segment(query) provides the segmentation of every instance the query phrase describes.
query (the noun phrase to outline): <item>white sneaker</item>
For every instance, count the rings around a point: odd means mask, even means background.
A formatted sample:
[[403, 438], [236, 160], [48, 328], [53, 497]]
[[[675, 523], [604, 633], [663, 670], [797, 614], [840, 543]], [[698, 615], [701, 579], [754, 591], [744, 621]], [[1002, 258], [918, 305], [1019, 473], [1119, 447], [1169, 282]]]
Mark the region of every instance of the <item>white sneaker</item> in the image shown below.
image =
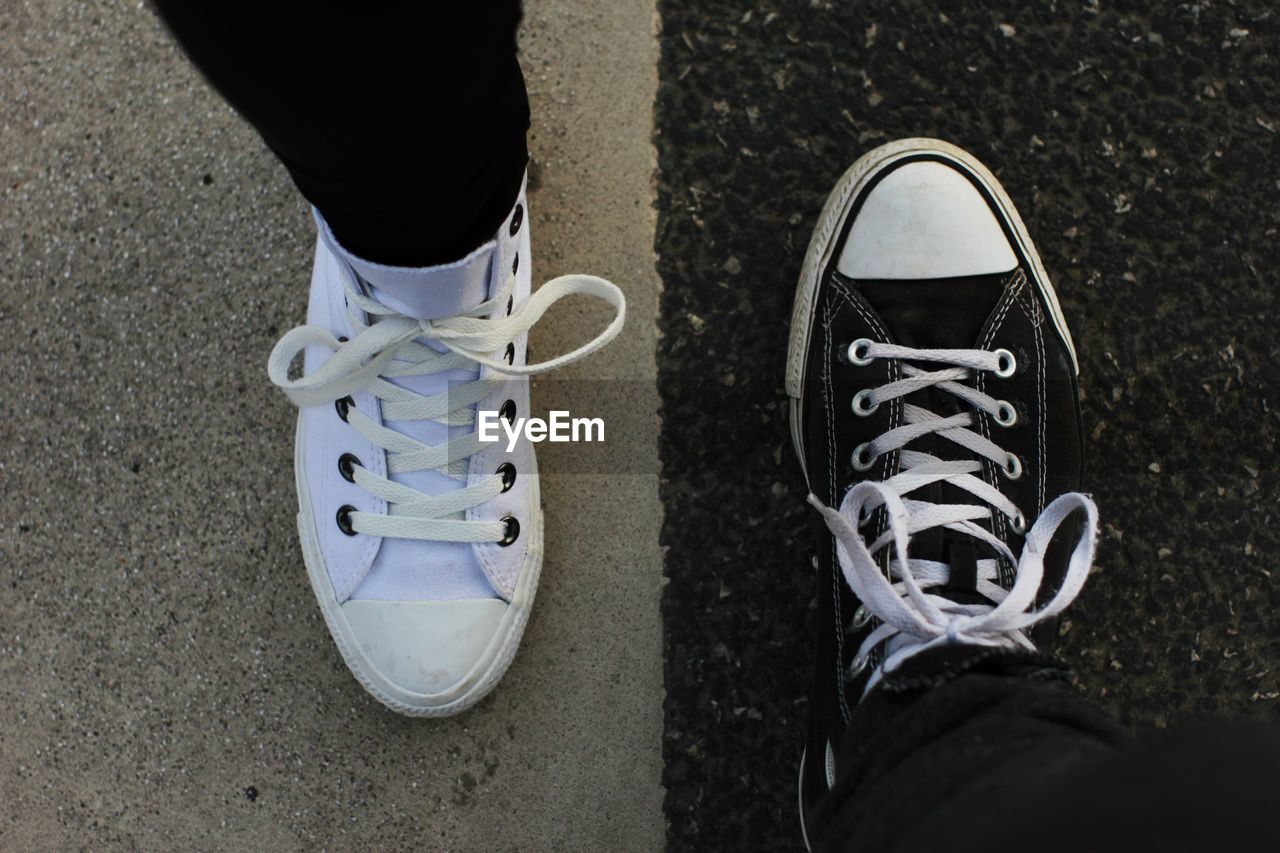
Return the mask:
[[[591, 276], [566, 276], [547, 283], [531, 296], [529, 232], [524, 189], [495, 238], [456, 263], [420, 269], [388, 267], [357, 259], [339, 245], [320, 215], [307, 325], [295, 328], [278, 341], [268, 364], [269, 377], [300, 407], [295, 454], [301, 545], [311, 582], [330, 630], [348, 666], [371, 694], [393, 710], [416, 717], [459, 714], [487, 694], [506, 670], [518, 647], [532, 604], [541, 568], [543, 527], [534, 449], [523, 436], [509, 454], [505, 442], [481, 443], [477, 429], [477, 411], [499, 411], [507, 418], [528, 415], [528, 376], [581, 358], [612, 340], [622, 328], [626, 303], [618, 287]], [[527, 331], [549, 306], [571, 294], [592, 295], [614, 305], [616, 316], [607, 328], [586, 346], [542, 364], [526, 365]], [[305, 350], [302, 379], [290, 380], [290, 363]]]

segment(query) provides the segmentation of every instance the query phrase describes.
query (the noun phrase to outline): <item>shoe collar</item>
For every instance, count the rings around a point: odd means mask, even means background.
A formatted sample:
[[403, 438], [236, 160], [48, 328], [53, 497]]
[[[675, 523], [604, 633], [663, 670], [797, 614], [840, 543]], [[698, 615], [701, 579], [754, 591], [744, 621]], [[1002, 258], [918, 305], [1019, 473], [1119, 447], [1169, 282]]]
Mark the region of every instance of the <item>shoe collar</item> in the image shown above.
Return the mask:
[[358, 279], [373, 288], [373, 294], [380, 302], [410, 317], [421, 319], [439, 319], [457, 315], [473, 308], [488, 298], [493, 267], [498, 245], [496, 239], [488, 241], [458, 261], [429, 267], [402, 267], [386, 265], [360, 258], [341, 245], [320, 212], [313, 208], [313, 213], [321, 238], [340, 263], [344, 264]]

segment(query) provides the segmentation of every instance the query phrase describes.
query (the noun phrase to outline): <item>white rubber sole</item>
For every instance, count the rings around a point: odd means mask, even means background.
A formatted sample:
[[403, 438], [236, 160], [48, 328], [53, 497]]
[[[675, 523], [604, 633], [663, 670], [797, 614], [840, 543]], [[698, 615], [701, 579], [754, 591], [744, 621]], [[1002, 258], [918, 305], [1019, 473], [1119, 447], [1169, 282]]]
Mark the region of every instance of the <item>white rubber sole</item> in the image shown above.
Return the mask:
[[365, 689], [386, 707], [401, 714], [417, 717], [443, 717], [459, 714], [477, 703], [493, 689], [509, 667], [515, 655], [527, 624], [539, 581], [543, 555], [543, 519], [538, 478], [532, 475], [530, 488], [532, 540], [528, 547], [528, 563], [522, 571], [511, 600], [492, 639], [475, 665], [454, 687], [440, 693], [424, 694], [407, 690], [386, 679], [363, 653], [337, 601], [320, 552], [302, 460], [302, 418], [300, 414], [295, 441], [295, 478], [299, 502], [298, 528], [304, 559], [311, 584], [330, 632], [347, 666]]
[[1010, 231], [1020, 255], [1028, 261], [1028, 272], [1044, 297], [1054, 324], [1067, 346], [1074, 369], [1078, 374], [1078, 362], [1073, 342], [1055, 292], [1033, 243], [1012, 201], [993, 174], [970, 154], [944, 141], [925, 138], [909, 138], [881, 145], [859, 158], [843, 175], [827, 199], [810, 240], [795, 293], [790, 330], [785, 387], [790, 400], [790, 429], [793, 445], [807, 479], [807, 465], [804, 447], [801, 398], [810, 337], [822, 273], [828, 267], [850, 210], [866, 186], [887, 168], [904, 159], [924, 155], [946, 162], [969, 176], [984, 189], [994, 204], [997, 214]]

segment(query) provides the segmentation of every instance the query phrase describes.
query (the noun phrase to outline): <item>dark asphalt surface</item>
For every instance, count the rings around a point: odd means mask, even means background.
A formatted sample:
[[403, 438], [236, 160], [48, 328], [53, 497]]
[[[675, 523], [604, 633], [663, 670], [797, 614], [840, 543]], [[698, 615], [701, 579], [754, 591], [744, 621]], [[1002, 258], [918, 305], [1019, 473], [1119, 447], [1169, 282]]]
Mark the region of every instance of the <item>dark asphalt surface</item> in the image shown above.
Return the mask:
[[1209, 715], [1275, 717], [1280, 710], [1280, 547], [1276, 443], [1280, 427], [1280, 368], [1276, 335], [1280, 214], [1280, 10], [1271, 2], [1136, 3], [1126, 2], [984, 3], [664, 0], [658, 113], [660, 271], [665, 283], [659, 365], [663, 393], [667, 686], [665, 755], [670, 847], [674, 850], [785, 849], [799, 846], [794, 785], [810, 675], [811, 546], [800, 474], [787, 437], [783, 368], [792, 292], [808, 236], [826, 194], [844, 169], [869, 147], [899, 136], [938, 135], [972, 151], [998, 174], [1023, 213], [1057, 288], [1080, 351], [1090, 489], [1099, 503], [1105, 528], [1095, 572], [1064, 625], [1060, 652], [1076, 666], [1082, 688], [1140, 733]]

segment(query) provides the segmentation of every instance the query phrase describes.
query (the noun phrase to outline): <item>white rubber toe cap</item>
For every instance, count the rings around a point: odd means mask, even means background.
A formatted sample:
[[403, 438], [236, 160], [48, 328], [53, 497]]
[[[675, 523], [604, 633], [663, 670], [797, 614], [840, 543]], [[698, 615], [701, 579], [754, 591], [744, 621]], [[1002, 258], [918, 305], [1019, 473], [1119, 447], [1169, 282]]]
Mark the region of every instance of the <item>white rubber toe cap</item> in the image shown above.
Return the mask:
[[994, 214], [977, 188], [953, 167], [938, 161], [915, 161], [894, 168], [872, 188], [857, 213], [836, 266], [841, 274], [854, 279], [930, 279], [1008, 272], [1018, 265], [1017, 258]]
[[424, 708], [447, 703], [465, 694], [486, 676], [489, 662], [509, 604], [499, 599], [441, 601], [396, 601], [351, 599], [341, 605], [341, 611], [349, 626], [359, 653], [381, 681], [405, 700], [409, 693]]

